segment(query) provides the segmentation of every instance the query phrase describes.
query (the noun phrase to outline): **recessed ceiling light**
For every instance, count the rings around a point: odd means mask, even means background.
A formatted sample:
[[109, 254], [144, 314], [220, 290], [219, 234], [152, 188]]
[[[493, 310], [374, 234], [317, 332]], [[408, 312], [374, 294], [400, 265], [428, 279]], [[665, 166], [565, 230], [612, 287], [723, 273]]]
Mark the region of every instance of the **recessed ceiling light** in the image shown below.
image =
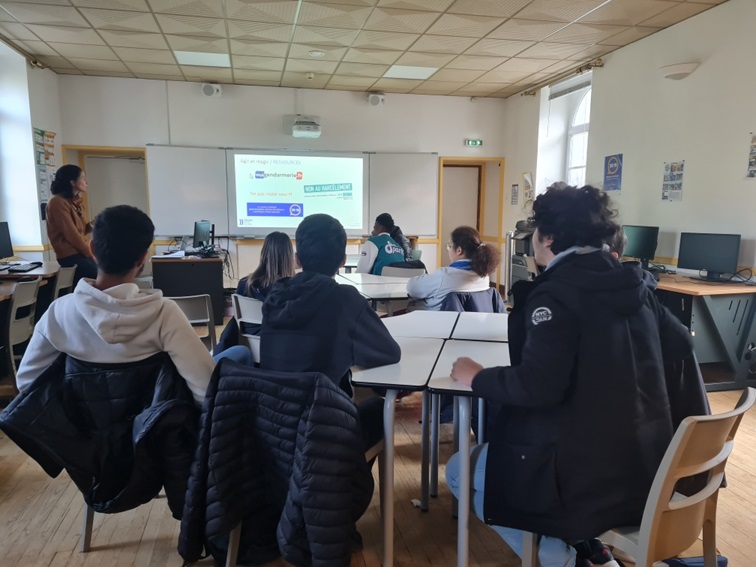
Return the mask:
[[190, 51], [173, 51], [179, 64], [184, 65], [218, 67], [231, 67], [230, 58], [228, 54], [222, 53], [188, 52]]
[[314, 58], [321, 58], [325, 56], [325, 52], [321, 50], [309, 50], [309, 55]]
[[412, 66], [394, 65], [382, 76], [385, 78], [410, 79], [422, 80], [427, 79], [435, 73], [439, 68]]

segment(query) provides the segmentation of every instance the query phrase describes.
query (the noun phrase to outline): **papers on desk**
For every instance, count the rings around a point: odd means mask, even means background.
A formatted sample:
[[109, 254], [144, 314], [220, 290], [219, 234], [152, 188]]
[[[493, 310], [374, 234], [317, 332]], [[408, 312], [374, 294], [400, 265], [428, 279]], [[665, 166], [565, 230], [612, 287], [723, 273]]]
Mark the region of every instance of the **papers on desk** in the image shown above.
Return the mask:
[[176, 251], [164, 254], [157, 254], [152, 256], [152, 258], [172, 258], [185, 257], [185, 251], [183, 250], [180, 250]]

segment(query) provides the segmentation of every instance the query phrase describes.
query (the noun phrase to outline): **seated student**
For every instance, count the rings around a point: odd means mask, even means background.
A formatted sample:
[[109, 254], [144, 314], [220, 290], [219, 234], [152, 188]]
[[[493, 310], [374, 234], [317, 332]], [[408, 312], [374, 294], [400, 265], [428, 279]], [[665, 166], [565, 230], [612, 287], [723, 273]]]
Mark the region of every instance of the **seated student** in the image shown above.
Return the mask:
[[[491, 419], [489, 442], [471, 452], [475, 509], [517, 553], [521, 553], [522, 529], [542, 535], [539, 554], [542, 567], [618, 564], [595, 537], [614, 526], [639, 525], [652, 481], [673, 434], [674, 425], [664, 365], [683, 360], [692, 353], [691, 337], [674, 317], [656, 302], [637, 263], [621, 265], [602, 246], [617, 230], [607, 196], [595, 187], [552, 187], [535, 200], [533, 211], [535, 261], [547, 268], [532, 282], [519, 282], [513, 286], [514, 308], [509, 317], [510, 355], [512, 366], [486, 369], [468, 358], [459, 358], [452, 367], [451, 378], [472, 386], [473, 393], [502, 407]], [[459, 458], [457, 453], [447, 465], [447, 479], [453, 492], [458, 490]]]
[[[333, 277], [345, 263], [346, 233], [339, 220], [325, 214], [314, 214], [306, 217], [296, 230], [296, 263], [303, 271], [291, 278], [281, 279], [272, 286], [264, 303], [260, 350], [260, 368], [293, 372], [319, 371], [351, 395], [351, 366], [373, 367], [399, 362], [401, 355], [400, 348], [365, 298], [352, 286], [338, 284]], [[370, 398], [358, 406], [366, 449], [382, 438], [382, 398]]]
[[[291, 239], [287, 234], [275, 231], [270, 233], [266, 236], [261, 249], [260, 263], [256, 269], [245, 278], [239, 281], [236, 292], [239, 295], [263, 301], [272, 285], [280, 279], [294, 276], [295, 272], [294, 254]], [[222, 333], [214, 350], [215, 354], [221, 353], [230, 347], [239, 344], [239, 327], [235, 319], [231, 319]], [[255, 329], [248, 325], [243, 324], [245, 334], [259, 334], [259, 328]]]
[[[147, 260], [154, 235], [154, 225], [146, 214], [134, 207], [123, 205], [105, 209], [96, 218], [90, 249], [97, 262], [97, 279], [80, 279], [73, 293], [55, 300], [37, 323], [17, 373], [17, 388], [22, 391], [53, 362], [61, 352], [80, 360], [98, 363], [124, 363], [140, 361], [163, 351], [168, 354], [198, 403], [202, 403], [215, 363], [183, 313], [174, 302], [163, 297], [160, 290], [142, 291], [134, 282]], [[245, 364], [253, 364], [251, 351], [239, 345], [218, 357], [230, 358]]]
[[388, 234], [391, 227], [387, 227], [383, 225], [377, 220], [384, 216], [379, 214], [370, 237], [362, 246], [360, 258], [356, 270], [357, 273], [368, 273], [376, 275], [381, 275], [383, 268], [395, 263], [400, 263], [405, 261], [405, 250]]
[[400, 227], [395, 224], [392, 216], [388, 213], [382, 213], [376, 217], [373, 229], [372, 235], [375, 235], [383, 233], [388, 233], [393, 240], [402, 247], [406, 261], [412, 261], [412, 248], [410, 243], [406, 236], [403, 233]]
[[483, 243], [478, 231], [472, 227], [462, 226], [452, 230], [450, 242], [445, 246], [451, 263], [448, 267], [443, 267], [430, 274], [413, 277], [407, 281], [407, 292], [414, 300], [411, 304], [411, 309], [440, 310], [445, 297], [452, 292], [472, 292], [488, 290], [490, 286], [489, 276], [499, 265], [501, 257], [500, 251], [495, 247]]

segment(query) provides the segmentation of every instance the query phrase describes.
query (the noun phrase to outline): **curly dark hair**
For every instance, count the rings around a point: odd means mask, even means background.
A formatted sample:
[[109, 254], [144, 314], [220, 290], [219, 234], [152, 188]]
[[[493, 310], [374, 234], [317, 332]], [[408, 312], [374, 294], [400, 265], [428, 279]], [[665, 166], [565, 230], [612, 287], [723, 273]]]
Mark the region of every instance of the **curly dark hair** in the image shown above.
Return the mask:
[[589, 185], [578, 187], [555, 184], [537, 197], [533, 205], [533, 212], [529, 221], [538, 230], [541, 237], [549, 237], [553, 239], [551, 251], [557, 254], [573, 246], [587, 246], [602, 247], [604, 243], [609, 242], [620, 228], [614, 220], [618, 212], [611, 208], [609, 196], [601, 190]]

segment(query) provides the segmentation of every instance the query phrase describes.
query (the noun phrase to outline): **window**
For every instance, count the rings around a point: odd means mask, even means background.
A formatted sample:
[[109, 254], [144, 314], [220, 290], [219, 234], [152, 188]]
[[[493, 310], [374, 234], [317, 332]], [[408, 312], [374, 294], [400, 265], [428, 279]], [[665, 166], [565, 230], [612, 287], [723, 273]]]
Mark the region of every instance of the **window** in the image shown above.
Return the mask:
[[567, 151], [567, 164], [566, 179], [568, 184], [579, 187], [585, 185], [587, 154], [587, 149], [590, 119], [591, 90], [589, 89], [580, 102], [574, 115], [568, 132]]

